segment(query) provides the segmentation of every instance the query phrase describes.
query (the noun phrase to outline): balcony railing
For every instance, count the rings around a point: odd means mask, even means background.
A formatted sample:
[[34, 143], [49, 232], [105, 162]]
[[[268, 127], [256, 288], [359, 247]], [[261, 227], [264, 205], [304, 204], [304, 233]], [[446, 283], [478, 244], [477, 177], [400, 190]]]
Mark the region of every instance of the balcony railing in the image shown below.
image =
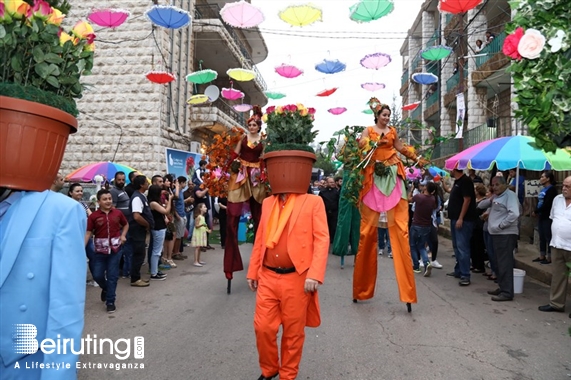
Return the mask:
[[220, 98], [218, 99], [211, 103], [210, 102], [200, 105], [195, 105], [192, 107], [211, 107], [218, 108], [220, 111], [229, 116], [234, 120], [238, 122], [238, 125], [245, 125], [245, 118], [243, 113], [240, 113], [233, 109], [234, 108]]
[[241, 40], [238, 36], [233, 28], [223, 21], [220, 15], [220, 7], [216, 4], [202, 4], [198, 5], [195, 5], [195, 19], [218, 19], [229, 34], [234, 42], [238, 47], [242, 55], [246, 58], [244, 61], [245, 68], [252, 70], [256, 73], [257, 79], [263, 90], [266, 90], [267, 86], [261, 74], [256, 67], [247, 48], [246, 48]]
[[467, 131], [464, 135], [464, 149], [475, 145], [481, 142], [489, 140], [496, 138], [497, 130], [496, 128], [490, 128], [486, 125], [488, 124], [484, 124]]
[[439, 30], [435, 30], [433, 34], [430, 39], [429, 39], [425, 45], [426, 48], [437, 45], [439, 44], [440, 32]]
[[454, 16], [454, 15], [455, 14], [447, 13], [445, 17], [445, 23], [446, 25], [450, 23], [450, 22]]
[[475, 63], [478, 68], [494, 56], [494, 55], [502, 50], [503, 45], [506, 35], [504, 31], [497, 36], [478, 53], [476, 54], [486, 54], [484, 55], [475, 57]]
[[409, 79], [409, 71], [407, 68], [403, 73], [401, 79], [401, 87], [405, 85]]
[[426, 100], [426, 107], [427, 109], [436, 103], [437, 103], [440, 98], [440, 88], [438, 88], [437, 91], [428, 96]]
[[[449, 92], [459, 84], [459, 72], [456, 72], [452, 77], [447, 80], [446, 84], [447, 92]], [[468, 71], [465, 67], [463, 71], [464, 75], [464, 79], [465, 78], [468, 76]]]
[[436, 145], [434, 149], [433, 153], [431, 157], [433, 160], [438, 158], [450, 156], [455, 154], [459, 152], [459, 139], [451, 139]]
[[419, 63], [422, 58], [420, 54], [420, 49], [414, 58], [412, 62], [412, 64], [411, 68], [413, 71], [418, 67]]
[[421, 110], [422, 112], [422, 107], [419, 105], [416, 109], [411, 112], [410, 115], [411, 119], [414, 120], [422, 121], [422, 117]]

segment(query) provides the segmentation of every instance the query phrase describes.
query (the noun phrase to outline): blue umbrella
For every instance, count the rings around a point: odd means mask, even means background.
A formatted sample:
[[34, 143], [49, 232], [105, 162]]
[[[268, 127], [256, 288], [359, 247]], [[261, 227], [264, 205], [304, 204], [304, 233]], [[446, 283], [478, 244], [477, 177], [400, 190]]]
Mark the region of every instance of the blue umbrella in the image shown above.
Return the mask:
[[147, 10], [145, 13], [146, 17], [154, 24], [166, 28], [177, 29], [188, 25], [191, 21], [190, 13], [184, 10], [174, 6], [155, 5]]
[[432, 84], [438, 82], [438, 77], [435, 75], [431, 73], [416, 73], [412, 75], [412, 80], [416, 82], [417, 83], [425, 85]]
[[328, 60], [324, 59], [323, 62], [316, 64], [315, 69], [320, 72], [323, 73], [328, 74], [332, 74], [340, 72], [345, 70], [346, 66], [347, 65], [343, 63], [336, 59], [337, 60]]

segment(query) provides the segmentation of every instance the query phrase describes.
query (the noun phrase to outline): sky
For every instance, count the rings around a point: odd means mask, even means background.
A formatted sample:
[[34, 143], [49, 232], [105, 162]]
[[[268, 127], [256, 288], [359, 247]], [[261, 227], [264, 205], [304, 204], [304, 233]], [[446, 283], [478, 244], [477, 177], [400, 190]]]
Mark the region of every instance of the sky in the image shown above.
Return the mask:
[[[384, 103], [392, 104], [393, 93], [397, 96], [397, 107], [401, 105], [399, 90], [401, 85], [402, 63], [400, 49], [408, 31], [415, 19], [424, 0], [396, 0], [393, 12], [383, 18], [367, 23], [356, 23], [349, 18], [349, 8], [358, 0], [330, 0], [306, 2], [282, 0], [252, 0], [251, 4], [261, 9], [265, 16], [265, 21], [259, 26], [269, 51], [267, 59], [257, 66], [270, 90], [285, 93], [286, 97], [279, 100], [269, 100], [268, 106], [301, 103], [308, 107], [314, 107], [317, 111], [315, 117], [315, 129], [320, 131], [316, 141], [328, 140], [334, 132], [348, 125], [373, 125], [373, 117], [361, 112], [368, 108], [367, 102], [373, 95]], [[279, 12], [291, 5], [307, 4], [307, 2], [323, 10], [322, 20], [306, 27], [294, 27], [282, 21], [278, 16]], [[365, 69], [361, 66], [360, 61], [364, 56], [379, 52], [389, 54], [392, 60], [388, 65], [378, 70]], [[315, 70], [315, 65], [325, 59], [332, 60], [337, 59], [346, 64], [346, 71], [335, 74], [324, 74]], [[280, 76], [275, 72], [275, 67], [283, 63], [292, 64], [304, 70], [304, 75], [289, 80]], [[362, 89], [361, 84], [368, 82], [377, 82], [385, 84], [387, 88], [373, 92]], [[327, 110], [334, 107], [345, 107], [348, 111], [338, 116], [330, 114]], [[316, 93], [335, 87], [339, 88], [335, 93], [327, 97], [317, 97]], [[297, 34], [301, 36], [292, 36], [287, 34]]]

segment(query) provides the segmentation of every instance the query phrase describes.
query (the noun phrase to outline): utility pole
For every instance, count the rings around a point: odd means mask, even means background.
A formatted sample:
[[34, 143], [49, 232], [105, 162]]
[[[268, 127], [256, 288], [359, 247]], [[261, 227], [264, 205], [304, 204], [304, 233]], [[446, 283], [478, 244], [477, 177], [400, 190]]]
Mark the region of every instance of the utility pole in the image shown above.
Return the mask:
[[[459, 80], [458, 93], [464, 93], [464, 65], [465, 61], [464, 56], [465, 56], [464, 49], [464, 16], [468, 13], [460, 14], [460, 18], [458, 26], [459, 32], [458, 42], [459, 46], [458, 70]], [[462, 117], [461, 124], [458, 128], [462, 128], [462, 138], [459, 142], [459, 152], [464, 150], [463, 138], [464, 140], [464, 121], [465, 117]], [[456, 116], [456, 123], [458, 123], [458, 113]]]

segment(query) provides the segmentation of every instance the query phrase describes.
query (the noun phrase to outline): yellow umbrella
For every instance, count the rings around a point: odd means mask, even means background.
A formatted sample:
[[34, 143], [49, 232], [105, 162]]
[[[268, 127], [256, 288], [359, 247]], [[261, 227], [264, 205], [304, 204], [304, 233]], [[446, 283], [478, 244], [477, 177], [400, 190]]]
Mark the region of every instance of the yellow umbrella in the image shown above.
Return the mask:
[[322, 17], [322, 10], [311, 5], [297, 5], [295, 6], [291, 6], [280, 12], [279, 13], [279, 17], [285, 22], [293, 26], [306, 26], [311, 24], [317, 21], [321, 21]]
[[239, 81], [249, 81], [253, 80], [256, 76], [255, 72], [251, 70], [239, 68], [235, 68], [227, 70], [227, 75], [233, 79]]
[[188, 104], [193, 105], [202, 104], [208, 101], [209, 101], [209, 97], [207, 95], [201, 94], [197, 94], [192, 96], [187, 100], [187, 102]]

